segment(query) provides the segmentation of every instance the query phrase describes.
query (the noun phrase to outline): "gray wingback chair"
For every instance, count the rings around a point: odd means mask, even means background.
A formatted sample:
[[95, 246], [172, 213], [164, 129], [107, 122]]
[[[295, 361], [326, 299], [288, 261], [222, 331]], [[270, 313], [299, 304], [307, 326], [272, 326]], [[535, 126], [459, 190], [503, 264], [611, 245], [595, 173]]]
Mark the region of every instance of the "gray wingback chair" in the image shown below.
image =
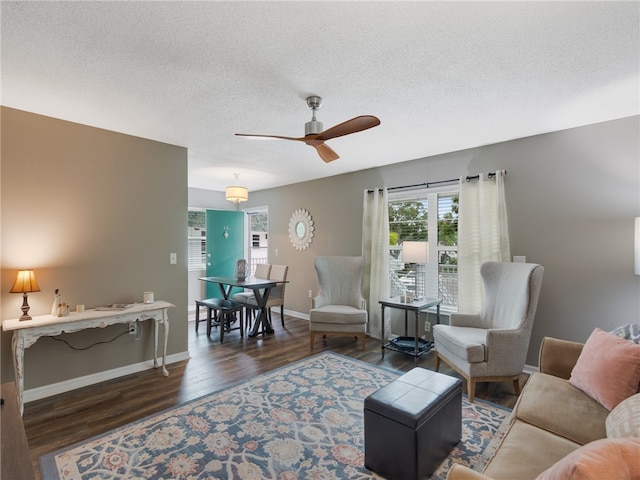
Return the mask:
[[310, 336], [310, 345], [313, 350], [315, 336], [319, 334], [330, 335], [354, 336], [361, 339], [361, 348], [365, 350], [366, 331], [368, 316], [365, 300], [362, 295], [362, 276], [365, 260], [361, 257], [339, 256], [321, 256], [315, 258], [315, 267], [320, 289], [319, 295], [312, 299], [312, 308], [309, 314]]
[[476, 382], [499, 381], [512, 381], [517, 396], [520, 392], [519, 377], [524, 367], [543, 277], [543, 267], [536, 264], [501, 262], [487, 262], [481, 266], [481, 275], [484, 287], [484, 296], [482, 310], [477, 314], [451, 314], [449, 325], [435, 325], [433, 330], [435, 354], [435, 371], [439, 369], [440, 361], [444, 361], [466, 379], [468, 398], [470, 402], [474, 401]]

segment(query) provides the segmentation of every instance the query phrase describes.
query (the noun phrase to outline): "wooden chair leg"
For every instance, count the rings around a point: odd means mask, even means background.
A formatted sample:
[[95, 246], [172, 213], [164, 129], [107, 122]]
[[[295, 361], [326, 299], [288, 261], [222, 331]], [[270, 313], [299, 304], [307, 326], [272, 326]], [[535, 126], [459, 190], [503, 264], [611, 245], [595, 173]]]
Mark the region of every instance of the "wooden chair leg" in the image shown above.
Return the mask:
[[198, 333], [200, 318], [200, 304], [199, 306], [196, 302], [195, 321], [195, 329], [196, 333]]
[[476, 384], [475, 380], [471, 378], [467, 378], [467, 386], [468, 400], [471, 404], [472, 403], [474, 402], [475, 394], [475, 390]]
[[519, 378], [515, 378], [513, 381], [514, 390], [516, 395], [519, 396], [521, 392], [519, 380]]
[[280, 311], [281, 317], [281, 322], [283, 329], [284, 327], [284, 306], [282, 305], [280, 306], [281, 312]]
[[439, 371], [440, 363], [440, 358], [436, 352], [434, 359], [435, 367], [434, 365], [434, 369], [437, 373]]

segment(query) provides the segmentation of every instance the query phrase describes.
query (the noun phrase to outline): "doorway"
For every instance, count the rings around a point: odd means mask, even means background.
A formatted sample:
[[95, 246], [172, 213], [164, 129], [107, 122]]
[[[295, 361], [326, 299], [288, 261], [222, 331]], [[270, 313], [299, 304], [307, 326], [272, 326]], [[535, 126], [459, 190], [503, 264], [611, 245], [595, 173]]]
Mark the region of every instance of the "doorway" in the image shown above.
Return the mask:
[[245, 257], [250, 266], [252, 275], [254, 274], [256, 266], [261, 263], [269, 263], [268, 255], [269, 217], [268, 205], [261, 207], [255, 207], [244, 210], [245, 214]]

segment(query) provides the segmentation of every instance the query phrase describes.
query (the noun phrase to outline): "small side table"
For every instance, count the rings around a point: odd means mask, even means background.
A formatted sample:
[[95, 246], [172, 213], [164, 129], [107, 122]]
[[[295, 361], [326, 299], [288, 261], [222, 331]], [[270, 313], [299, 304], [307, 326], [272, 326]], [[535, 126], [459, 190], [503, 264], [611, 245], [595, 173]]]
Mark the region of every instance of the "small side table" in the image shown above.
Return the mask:
[[[426, 298], [408, 303], [400, 302], [400, 296], [384, 299], [379, 301], [381, 307], [382, 337], [381, 350], [383, 360], [385, 349], [401, 352], [410, 355], [414, 356], [414, 361], [416, 365], [420, 356], [432, 350], [433, 346], [433, 342], [424, 341], [417, 336], [419, 321], [419, 313], [431, 307], [436, 307], [436, 323], [440, 324], [440, 306], [443, 300], [436, 298]], [[405, 339], [409, 340], [413, 340], [413, 350], [410, 349], [410, 345], [401, 344], [393, 340], [387, 341], [385, 337], [384, 316], [385, 307], [404, 310]], [[416, 336], [408, 338], [408, 312], [411, 311], [415, 313], [415, 328]]]

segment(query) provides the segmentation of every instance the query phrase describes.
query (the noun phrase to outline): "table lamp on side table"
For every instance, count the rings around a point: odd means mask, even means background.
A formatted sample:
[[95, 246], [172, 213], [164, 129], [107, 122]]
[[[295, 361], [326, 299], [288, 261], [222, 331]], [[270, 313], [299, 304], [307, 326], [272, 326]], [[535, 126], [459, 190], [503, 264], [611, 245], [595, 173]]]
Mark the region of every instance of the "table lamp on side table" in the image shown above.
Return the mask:
[[27, 294], [33, 292], [39, 292], [40, 290], [33, 270], [19, 270], [16, 281], [10, 291], [10, 293], [23, 293], [23, 303], [21, 309], [23, 313], [19, 320], [21, 321], [33, 319], [28, 314], [30, 307], [27, 300]]
[[[424, 266], [428, 261], [429, 253], [428, 242], [420, 241], [404, 241], [402, 245], [403, 259], [403, 263], [411, 263], [415, 264], [415, 275], [414, 280], [415, 296], [414, 300], [422, 300], [423, 298], [422, 294], [424, 291], [424, 278], [425, 274], [424, 270]], [[421, 282], [417, 281], [420, 276]], [[421, 288], [419, 291], [419, 284]]]

